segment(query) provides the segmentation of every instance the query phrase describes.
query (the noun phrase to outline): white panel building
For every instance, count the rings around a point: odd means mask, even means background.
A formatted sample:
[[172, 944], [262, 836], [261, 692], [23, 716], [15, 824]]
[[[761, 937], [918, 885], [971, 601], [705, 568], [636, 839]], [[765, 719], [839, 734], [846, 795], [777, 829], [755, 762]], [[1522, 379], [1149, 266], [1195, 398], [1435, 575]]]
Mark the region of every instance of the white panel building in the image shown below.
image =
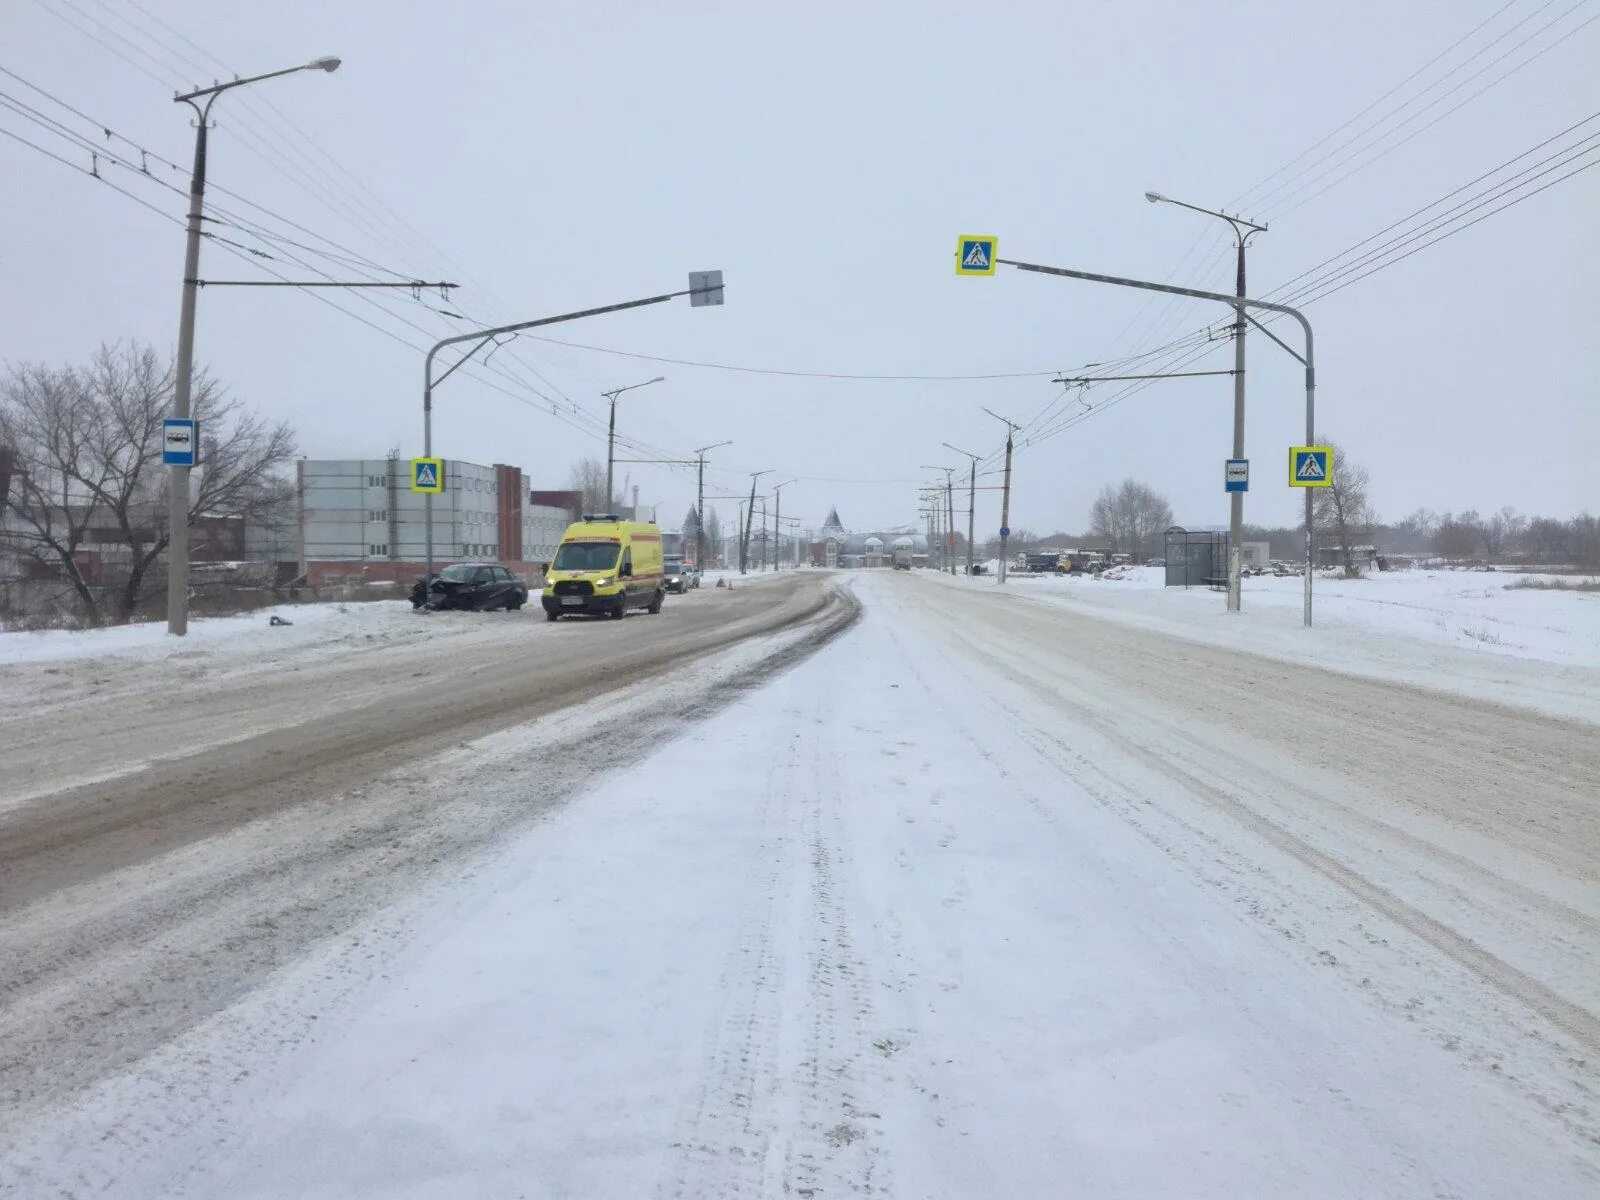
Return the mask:
[[[409, 460], [392, 457], [374, 460], [299, 460], [298, 467], [299, 526], [304, 564], [325, 564], [312, 574], [329, 574], [332, 564], [346, 564], [348, 574], [360, 571], [372, 579], [379, 564], [424, 564], [427, 557], [426, 495], [410, 491]], [[433, 496], [432, 537], [435, 563], [475, 562], [548, 563], [570, 518], [566, 509], [531, 505], [524, 476], [519, 468], [445, 460], [444, 491]]]

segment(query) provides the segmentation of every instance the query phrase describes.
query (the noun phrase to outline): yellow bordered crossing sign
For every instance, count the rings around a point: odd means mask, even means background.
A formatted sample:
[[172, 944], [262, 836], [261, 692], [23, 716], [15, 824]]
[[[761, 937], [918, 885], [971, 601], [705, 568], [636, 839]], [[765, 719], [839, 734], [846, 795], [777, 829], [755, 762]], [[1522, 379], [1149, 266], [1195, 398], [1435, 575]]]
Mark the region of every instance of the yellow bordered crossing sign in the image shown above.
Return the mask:
[[1328, 487], [1332, 484], [1334, 471], [1333, 450], [1332, 446], [1291, 446], [1289, 457], [1289, 486], [1294, 487]]
[[411, 481], [410, 490], [415, 493], [440, 494], [444, 489], [444, 461], [439, 458], [416, 458], [411, 460]]
[[996, 270], [997, 237], [984, 235], [959, 235], [955, 272], [959, 275], [974, 275], [993, 276]]

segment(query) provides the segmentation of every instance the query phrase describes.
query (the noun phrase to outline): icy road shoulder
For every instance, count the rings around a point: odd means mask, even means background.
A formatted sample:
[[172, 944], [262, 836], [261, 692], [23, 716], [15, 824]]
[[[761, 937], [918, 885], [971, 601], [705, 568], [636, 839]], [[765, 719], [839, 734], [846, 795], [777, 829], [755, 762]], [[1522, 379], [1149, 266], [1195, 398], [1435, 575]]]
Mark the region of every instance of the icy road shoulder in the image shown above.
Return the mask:
[[[1316, 741], [1298, 750], [1248, 706], [1292, 707], [1276, 690], [1200, 715], [1182, 692], [1096, 670], [1046, 636], [1063, 615], [986, 618], [984, 601], [881, 576], [857, 582], [868, 616], [855, 630], [580, 798], [441, 889], [343, 937], [95, 1095], [96, 1102], [29, 1131], [28, 1182], [90, 1181], [115, 1194], [211, 1196], [999, 1196], [1592, 1197], [1600, 1183], [1594, 1090], [1597, 1047], [1593, 830], [1558, 763], [1521, 816], [1559, 828], [1500, 840], [1474, 823], [1487, 789], [1442, 805], [1434, 763], [1413, 778], [1341, 773]], [[1341, 691], [1329, 736], [1362, 740], [1396, 717]], [[540, 764], [497, 757], [495, 786], [514, 796]], [[1504, 743], [1461, 765], [1462, 779], [1504, 756]], [[1462, 737], [1482, 715], [1462, 701]], [[1184, 652], [1153, 638], [1148, 654]]]

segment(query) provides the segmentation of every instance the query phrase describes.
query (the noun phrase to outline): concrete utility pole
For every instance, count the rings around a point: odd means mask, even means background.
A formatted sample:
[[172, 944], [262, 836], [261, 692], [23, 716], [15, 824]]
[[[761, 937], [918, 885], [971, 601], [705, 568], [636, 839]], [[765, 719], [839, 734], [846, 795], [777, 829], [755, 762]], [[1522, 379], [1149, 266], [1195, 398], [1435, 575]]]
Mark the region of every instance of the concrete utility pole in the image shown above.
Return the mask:
[[740, 575], [746, 574], [748, 569], [749, 551], [749, 542], [754, 513], [756, 494], [756, 482], [761, 475], [771, 473], [771, 468], [751, 473], [751, 485], [748, 506], [746, 512], [741, 540], [740, 559]]
[[[207, 161], [207, 138], [209, 111], [222, 91], [305, 70], [336, 71], [342, 60], [332, 56], [319, 58], [302, 65], [229, 81], [175, 96], [174, 103], [188, 103], [198, 116], [187, 220], [187, 234], [174, 387], [173, 417], [189, 420], [191, 413], [194, 340]], [[168, 634], [186, 636], [188, 615], [190, 466], [169, 467], [168, 620]], [[191, 440], [191, 446], [198, 448], [198, 438]]]
[[[1169, 198], [1155, 192], [1145, 192], [1146, 198], [1152, 203], [1165, 202], [1227, 221], [1235, 234], [1237, 251], [1236, 274], [1236, 300], [1234, 334], [1235, 350], [1232, 458], [1245, 458], [1245, 341], [1247, 318], [1244, 303], [1246, 296], [1246, 247], [1249, 236], [1267, 230], [1267, 226]], [[1230, 492], [1230, 546], [1228, 570], [1227, 612], [1241, 611], [1241, 547], [1244, 492]]]
[[984, 407], [985, 412], [1001, 421], [1007, 426], [1000, 535], [1000, 553], [997, 576], [998, 584], [1003, 585], [1006, 580], [1008, 567], [1009, 507], [1012, 475], [1013, 441], [1014, 433], [1020, 426]]
[[703, 571], [705, 567], [704, 558], [705, 542], [704, 535], [705, 513], [704, 474], [707, 451], [728, 446], [734, 444], [730, 440], [697, 449], [694, 453], [697, 466], [697, 501], [696, 512], [697, 516], [696, 543], [696, 567]]
[[945, 536], [948, 549], [947, 562], [950, 574], [956, 575], [953, 539], [955, 535], [953, 501], [952, 468], [945, 468], [946, 474], [946, 500], [947, 520]]
[[[1027, 271], [1214, 301], [1226, 304], [1238, 311], [1251, 308], [1283, 313], [1296, 319], [1302, 329], [1305, 340], [1305, 355], [1300, 355], [1253, 317], [1245, 316], [1249, 322], [1305, 366], [1305, 416], [1307, 445], [1315, 443], [1315, 373], [1313, 332], [1309, 322], [1299, 310], [1287, 305], [1206, 291], [1081, 271], [996, 258], [994, 262]], [[1305, 559], [1303, 624], [1309, 628], [1312, 624], [1314, 549], [1313, 510], [1313, 491], [1307, 488], [1305, 498]]]
[[607, 452], [606, 495], [604, 508], [609, 511], [615, 499], [613, 476], [614, 472], [614, 461], [616, 414], [617, 399], [622, 393], [664, 381], [666, 377], [657, 377], [638, 384], [623, 386], [601, 394], [610, 401], [609, 414]]
[[[951, 544], [954, 534], [952, 487], [951, 482], [952, 468], [925, 464], [922, 469], [945, 471], [946, 481], [944, 488], [946, 505], [945, 526], [943, 530], [942, 569], [948, 569], [949, 573], [955, 574], [953, 548]], [[937, 498], [934, 505], [937, 509]]]
[[973, 577], [975, 548], [974, 542], [975, 524], [975, 486], [976, 468], [979, 456], [956, 447], [945, 441], [942, 445], [969, 458], [969, 514], [967, 541], [967, 575]]
[[773, 525], [774, 536], [773, 571], [780, 570], [781, 544], [781, 488], [788, 486], [797, 480], [790, 480], [774, 486], [775, 508]]

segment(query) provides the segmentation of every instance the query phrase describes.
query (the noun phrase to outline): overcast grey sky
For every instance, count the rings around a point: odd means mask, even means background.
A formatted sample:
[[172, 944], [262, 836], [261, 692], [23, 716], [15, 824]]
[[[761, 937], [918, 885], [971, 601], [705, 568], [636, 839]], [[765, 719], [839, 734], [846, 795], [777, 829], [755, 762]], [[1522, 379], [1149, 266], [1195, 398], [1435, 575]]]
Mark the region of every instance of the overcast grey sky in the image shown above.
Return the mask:
[[[679, 289], [693, 268], [726, 272], [727, 306], [692, 310], [685, 301], [555, 328], [561, 340], [671, 358], [804, 372], [919, 375], [1044, 374], [995, 381], [844, 381], [666, 365], [524, 339], [495, 353], [482, 379], [456, 375], [437, 393], [436, 450], [451, 457], [521, 465], [541, 488], [563, 486], [572, 459], [603, 454], [603, 389], [668, 376], [621, 401], [619, 429], [658, 454], [733, 439], [714, 456], [716, 490], [746, 489], [753, 468], [797, 478], [783, 509], [819, 525], [832, 505], [854, 529], [912, 521], [921, 464], [960, 463], [940, 442], [989, 453], [1002, 435], [981, 404], [1047, 431], [1072, 411], [1047, 373], [1136, 354], [1227, 317], [1205, 304], [1147, 305], [1140, 293], [1013, 272], [959, 280], [951, 267], [957, 233], [996, 233], [1005, 257], [1230, 290], [1233, 266], [1212, 220], [1142, 199], [1148, 189], [1270, 221], [1250, 252], [1251, 293], [1261, 295], [1600, 109], [1600, 4], [1584, 0], [1368, 0], [1277, 2], [711, 4], [323, 2], [4, 0], [0, 64], [186, 170], [193, 134], [172, 87], [290, 65], [324, 53], [343, 56], [343, 70], [276, 79], [218, 102], [210, 179], [276, 216], [213, 192], [214, 202], [325, 250], [286, 219], [392, 270], [464, 284], [444, 307], [495, 324]], [[1598, 508], [1600, 170], [1576, 177], [1309, 306], [1319, 348], [1319, 427], [1371, 469], [1380, 514], [1507, 505], [1553, 515]], [[0, 357], [77, 361], [103, 340], [175, 341], [183, 235], [179, 225], [8, 139], [0, 139], [6, 199]], [[304, 452], [319, 458], [421, 453], [420, 354], [299, 291], [215, 289], [201, 293], [197, 353], [241, 398], [295, 425]], [[1102, 410], [1054, 436], [1026, 439], [1017, 457], [1013, 525], [1079, 531], [1098, 487], [1131, 475], [1165, 492], [1182, 521], [1225, 521], [1221, 471], [1230, 446], [1231, 380], [1168, 380], [1111, 405], [1109, 385], [1085, 397]], [[1247, 521], [1293, 522], [1296, 496], [1283, 484], [1285, 449], [1304, 432], [1299, 366], [1262, 336], [1250, 339]], [[418, 347], [463, 326], [408, 298], [324, 294]], [[691, 473], [634, 466], [642, 497], [674, 527], [694, 495]], [[355, 268], [219, 226], [216, 231], [280, 256], [270, 267], [306, 278], [285, 252], [346, 277]], [[104, 176], [177, 218], [183, 197], [109, 164]], [[1, 108], [0, 126], [87, 165], [60, 138]], [[253, 268], [207, 245], [201, 275], [241, 279]], [[1346, 123], [1486, 19], [1483, 29], [1351, 125]], [[85, 128], [8, 75], [0, 92]], [[982, 495], [979, 533], [998, 527], [998, 493]], [[1376, 161], [1366, 161], [1464, 100], [1461, 107]], [[1189, 370], [1231, 366], [1223, 343]], [[1511, 169], [1600, 130], [1595, 121]], [[1471, 100], [1483, 86], [1550, 44], [1555, 47]], [[155, 165], [157, 177], [182, 187], [187, 175]]]

